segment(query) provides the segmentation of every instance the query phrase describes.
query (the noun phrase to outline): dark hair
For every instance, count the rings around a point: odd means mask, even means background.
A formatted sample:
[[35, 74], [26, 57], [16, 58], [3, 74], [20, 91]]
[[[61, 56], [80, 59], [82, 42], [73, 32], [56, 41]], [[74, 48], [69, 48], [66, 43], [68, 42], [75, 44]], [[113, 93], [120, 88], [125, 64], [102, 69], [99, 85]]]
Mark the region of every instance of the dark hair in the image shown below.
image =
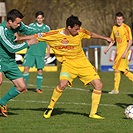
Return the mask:
[[13, 23], [17, 17], [18, 18], [22, 19], [24, 16], [21, 14], [23, 13], [21, 13], [16, 9], [14, 9], [10, 10], [7, 14], [7, 21], [11, 20]]
[[119, 12], [117, 12], [115, 16], [116, 17], [123, 17], [124, 19], [124, 17], [123, 13]]
[[39, 11], [35, 13], [35, 17], [36, 19], [39, 15], [43, 15], [41, 16], [44, 17], [44, 13], [41, 11]]
[[81, 26], [82, 24], [82, 22], [80, 22], [77, 16], [71, 15], [68, 19], [67, 17], [66, 23], [66, 27], [70, 26], [72, 28], [76, 25], [77, 25]]

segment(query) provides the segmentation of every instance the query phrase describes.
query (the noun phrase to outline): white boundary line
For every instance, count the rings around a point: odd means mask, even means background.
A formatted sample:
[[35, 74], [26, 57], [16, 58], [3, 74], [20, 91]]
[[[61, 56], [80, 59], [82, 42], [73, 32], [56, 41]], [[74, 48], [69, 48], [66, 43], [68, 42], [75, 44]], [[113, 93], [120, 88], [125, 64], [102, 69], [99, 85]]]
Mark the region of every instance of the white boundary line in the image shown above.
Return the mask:
[[[41, 101], [27, 100], [16, 100], [12, 99], [9, 101], [14, 102], [20, 102], [35, 103], [40, 103], [43, 104], [41, 103], [47, 104], [50, 102], [48, 101]], [[68, 105], [66, 104], [71, 105], [80, 105], [89, 106], [87, 105], [91, 106], [91, 104], [89, 103], [83, 103], [69, 102], [58, 102], [55, 104], [59, 104], [66, 105], [64, 104]], [[80, 91], [84, 91], [89, 92], [90, 90], [80, 88], [76, 88], [70, 87], [72, 88], [67, 87], [67, 89], [77, 90]], [[98, 104], [101, 106], [110, 106], [114, 107], [118, 105], [108, 104]], [[50, 88], [54, 88], [56, 87], [54, 86], [43, 86], [41, 87], [47, 89], [45, 88], [49, 88], [48, 91], [49, 90], [54, 91], [51, 89]], [[10, 81], [2, 81], [5, 83], [10, 83], [8, 84], [12, 83], [11, 84], [13, 83]], [[125, 93], [123, 92], [120, 94], [132, 94], [132, 92]], [[28, 86], [35, 86], [33, 87], [37, 86], [33, 84], [28, 84]]]
[[[16, 100], [12, 99], [9, 101], [14, 102], [20, 102], [33, 103], [40, 103], [43, 104], [41, 103], [47, 104], [50, 102], [48, 101], [41, 101], [27, 100]], [[80, 105], [89, 106], [87, 105], [91, 106], [92, 105], [88, 103], [84, 103], [70, 102], [58, 102], [55, 104], [69, 105]], [[98, 104], [101, 106], [114, 106], [114, 107], [118, 105], [108, 104]]]
[[[78, 88], [70, 87], [66, 87], [66, 89], [68, 89], [72, 90], [70, 89], [75, 90], [81, 91], [90, 92], [90, 90], [86, 88], [87, 89]], [[52, 91], [50, 90], [54, 91], [52, 90], [57, 86], [41, 86], [41, 87], [46, 89], [47, 87], [47, 91], [48, 90]], [[120, 94], [132, 94], [133, 96], [133, 92], [120, 92]], [[10, 81], [5, 81], [7, 80], [3, 81], [3, 83], [7, 83], [12, 84], [12, 82]], [[36, 87], [36, 85], [32, 84], [28, 84], [28, 86], [31, 86]], [[50, 89], [51, 88], [53, 89]], [[118, 93], [118, 95], [119, 95], [119, 94]]]
[[[91, 90], [79, 88], [67, 87], [65, 88], [68, 89], [76, 90], [89, 92]], [[52, 90], [57, 86], [41, 86], [41, 88], [48, 88], [48, 90]], [[12, 84], [12, 82], [10, 81], [3, 81], [3, 83], [7, 83]], [[37, 86], [33, 84], [28, 84], [28, 86], [35, 87]], [[53, 89], [50, 89], [51, 88]]]

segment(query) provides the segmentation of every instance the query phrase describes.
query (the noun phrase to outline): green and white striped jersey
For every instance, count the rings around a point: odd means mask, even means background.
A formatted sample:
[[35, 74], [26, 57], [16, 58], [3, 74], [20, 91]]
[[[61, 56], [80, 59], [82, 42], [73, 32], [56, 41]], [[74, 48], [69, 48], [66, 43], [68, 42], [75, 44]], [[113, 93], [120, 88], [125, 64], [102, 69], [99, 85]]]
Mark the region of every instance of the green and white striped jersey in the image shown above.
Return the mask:
[[29, 35], [41, 32], [39, 29], [37, 29], [30, 27], [26, 25], [22, 22], [21, 22], [19, 27], [16, 29], [10, 29], [6, 27], [6, 21], [4, 21], [4, 22], [0, 24], [0, 61], [15, 61], [15, 52], [19, 51], [27, 47], [28, 47], [28, 43], [26, 42], [24, 42], [20, 44], [18, 44], [15, 42], [14, 41], [15, 38], [14, 33], [21, 33], [27, 35]]

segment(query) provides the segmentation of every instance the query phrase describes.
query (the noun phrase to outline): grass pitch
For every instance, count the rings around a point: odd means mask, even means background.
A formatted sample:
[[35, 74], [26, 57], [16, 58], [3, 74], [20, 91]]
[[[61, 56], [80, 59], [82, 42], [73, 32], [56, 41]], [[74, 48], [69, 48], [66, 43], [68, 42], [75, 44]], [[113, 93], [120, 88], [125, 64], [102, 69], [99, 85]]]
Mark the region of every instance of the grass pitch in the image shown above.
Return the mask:
[[[133, 83], [126, 78], [127, 77], [122, 76], [120, 87], [120, 93], [117, 95], [109, 95], [108, 93], [113, 87], [113, 72], [98, 72], [104, 85], [103, 88], [103, 92], [101, 100], [98, 111], [101, 115], [105, 117], [105, 120], [101, 120], [91, 119], [88, 116], [90, 110], [91, 104], [91, 96], [92, 86], [84, 87], [82, 82], [77, 79], [74, 80], [72, 88], [67, 87], [60, 98], [57, 103], [50, 119], [44, 119], [43, 114], [49, 103], [54, 87], [58, 84], [59, 72], [44, 72], [44, 79], [42, 87], [43, 94], [39, 94], [35, 92], [36, 84], [36, 73], [30, 73], [30, 77], [29, 82], [28, 91], [14, 98], [8, 102], [8, 117], [6, 118], [0, 114], [0, 132], [3, 133], [133, 133], [133, 120], [126, 119], [124, 115], [124, 110], [129, 104], [133, 104]], [[9, 89], [13, 84], [7, 79], [3, 77], [3, 83], [0, 90], [0, 97], [2, 97]]]

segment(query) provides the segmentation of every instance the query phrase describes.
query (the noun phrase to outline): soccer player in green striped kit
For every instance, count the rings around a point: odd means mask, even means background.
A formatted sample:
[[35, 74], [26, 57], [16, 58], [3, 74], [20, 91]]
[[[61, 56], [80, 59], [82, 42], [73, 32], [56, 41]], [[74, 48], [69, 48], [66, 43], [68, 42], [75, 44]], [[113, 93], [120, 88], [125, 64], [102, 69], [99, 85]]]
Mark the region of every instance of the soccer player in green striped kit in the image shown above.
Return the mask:
[[[37, 82], [36, 92], [40, 94], [42, 93], [41, 89], [40, 89], [42, 84], [43, 78], [43, 69], [45, 64], [44, 60], [46, 52], [46, 46], [47, 48], [47, 57], [51, 56], [50, 55], [50, 46], [48, 45], [44, 42], [38, 42], [38, 44], [37, 45], [33, 45], [29, 47], [28, 48], [25, 56], [24, 59], [23, 66], [24, 64], [24, 71], [23, 76], [26, 82], [26, 86], [28, 83], [29, 75], [29, 71], [30, 67], [31, 67], [35, 66], [37, 69], [36, 83]], [[50, 31], [50, 27], [47, 25], [43, 23], [44, 19], [44, 13], [41, 11], [39, 11], [35, 13], [36, 22], [30, 24], [29, 26], [34, 28], [36, 29], [40, 29], [41, 32], [46, 32]]]
[[4, 96], [0, 98], [0, 110], [2, 114], [6, 117], [7, 117], [7, 109], [6, 105], [9, 100], [15, 97], [25, 90], [26, 89], [26, 85], [22, 74], [17, 65], [15, 59], [15, 52], [16, 52], [25, 48], [26, 48], [32, 44], [33, 44], [37, 43], [35, 39], [29, 40], [20, 44], [16, 44], [18, 43], [14, 42], [15, 38], [15, 35], [13, 34], [20, 32], [23, 34], [29, 35], [31, 34], [40, 32], [40, 30], [29, 27], [25, 25], [22, 21], [23, 16], [18, 10], [14, 9], [11, 9], [7, 14], [7, 20], [0, 24], [0, 72], [3, 72], [8, 79], [13, 82], [14, 86], [10, 88], [10, 89]]

